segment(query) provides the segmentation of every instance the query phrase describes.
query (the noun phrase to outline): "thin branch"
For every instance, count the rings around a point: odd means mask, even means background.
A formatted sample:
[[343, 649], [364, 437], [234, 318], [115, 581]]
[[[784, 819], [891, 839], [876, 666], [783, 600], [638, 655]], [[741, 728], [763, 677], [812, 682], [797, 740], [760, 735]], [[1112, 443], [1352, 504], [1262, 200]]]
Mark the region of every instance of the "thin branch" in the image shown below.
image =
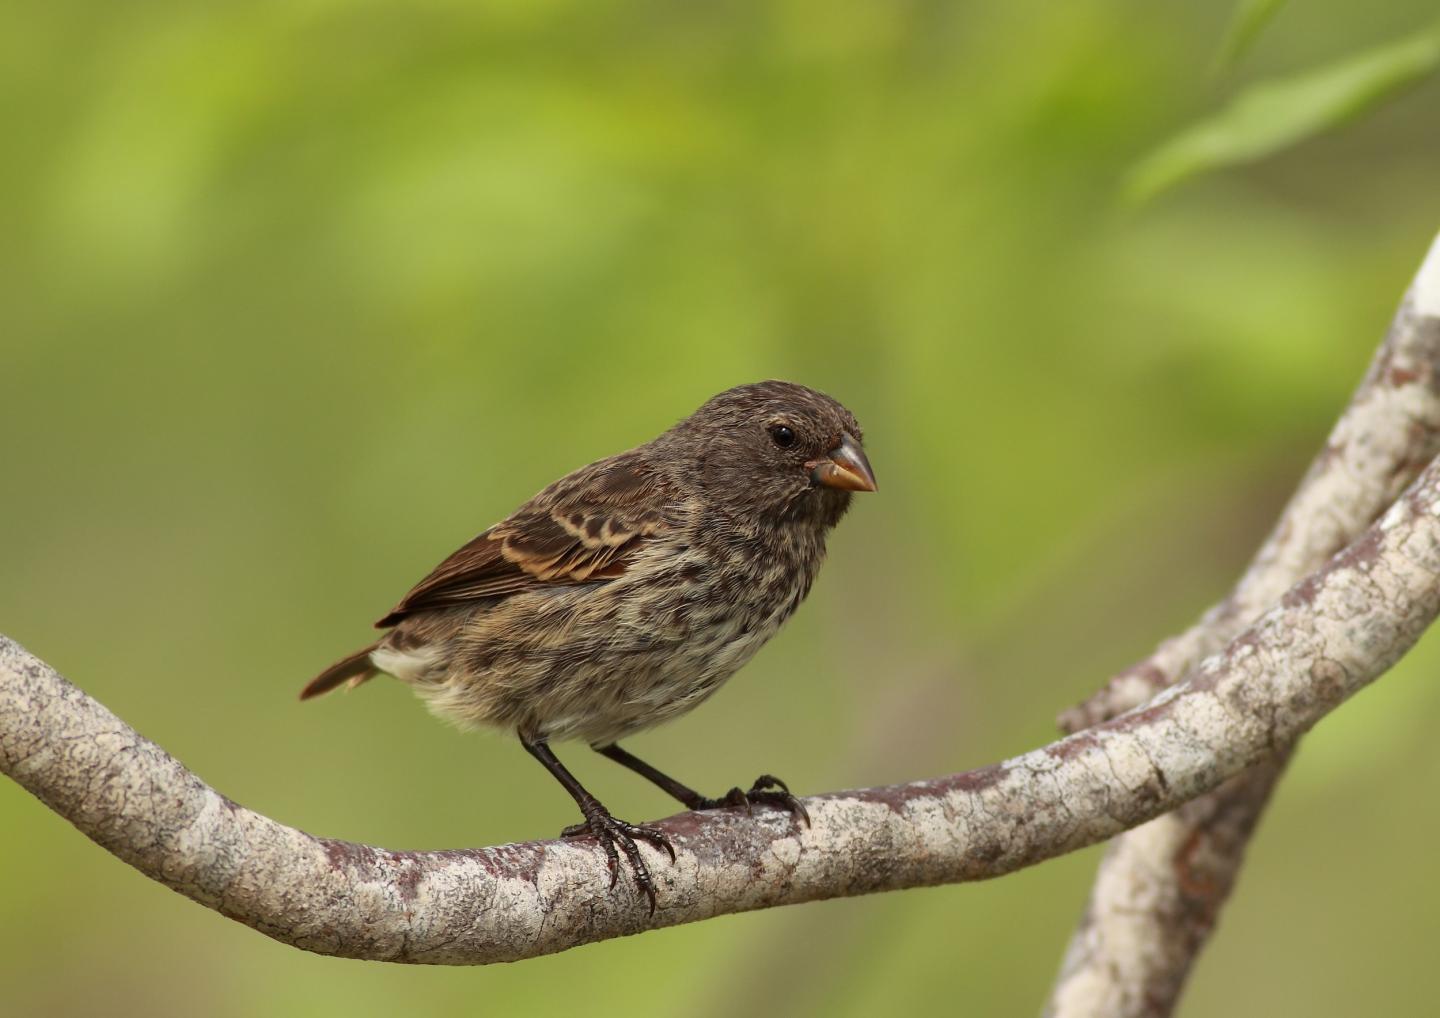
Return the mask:
[[660, 908], [654, 915], [624, 881], [611, 891], [602, 851], [592, 843], [550, 841], [446, 852], [398, 852], [314, 837], [232, 803], [14, 642], [0, 636], [0, 767], [99, 844], [155, 880], [285, 943], [320, 953], [403, 962], [475, 964], [536, 956], [603, 939], [725, 914], [819, 899], [998, 876], [1100, 841], [1195, 799], [1285, 746], [1350, 695], [1390, 668], [1440, 612], [1440, 466], [1438, 460], [1367, 534], [1287, 593], [1277, 606], [1184, 681], [1138, 710], [1022, 756], [975, 771], [906, 784], [805, 799], [814, 826], [804, 830], [777, 812], [683, 814], [660, 823], [678, 850], [673, 866], [646, 848], [660, 885]]
[[[1073, 731], [1125, 709], [1188, 672], [1242, 629], [1281, 591], [1356, 536], [1440, 450], [1440, 243], [1438, 239], [1404, 300], [1361, 385], [1272, 532], [1231, 594], [1182, 635], [1164, 643], [1148, 658], [1117, 675], [1096, 696], [1061, 717], [1062, 729]], [[1160, 1016], [1170, 1014], [1187, 976], [1236, 880], [1249, 838], [1289, 757], [1289, 748], [1218, 791], [1117, 840], [1103, 860], [1089, 902], [1067, 952], [1047, 1013], [1058, 1018], [1070, 1015]]]

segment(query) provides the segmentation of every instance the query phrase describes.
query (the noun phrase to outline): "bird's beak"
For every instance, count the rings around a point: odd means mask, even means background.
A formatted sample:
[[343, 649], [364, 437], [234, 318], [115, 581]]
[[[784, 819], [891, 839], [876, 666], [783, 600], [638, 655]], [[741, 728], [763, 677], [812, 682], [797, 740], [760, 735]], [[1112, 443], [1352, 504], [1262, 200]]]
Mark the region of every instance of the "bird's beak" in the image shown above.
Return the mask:
[[858, 441], [847, 433], [843, 433], [841, 443], [829, 452], [826, 458], [812, 462], [811, 479], [816, 484], [844, 490], [875, 492], [877, 487], [873, 471]]

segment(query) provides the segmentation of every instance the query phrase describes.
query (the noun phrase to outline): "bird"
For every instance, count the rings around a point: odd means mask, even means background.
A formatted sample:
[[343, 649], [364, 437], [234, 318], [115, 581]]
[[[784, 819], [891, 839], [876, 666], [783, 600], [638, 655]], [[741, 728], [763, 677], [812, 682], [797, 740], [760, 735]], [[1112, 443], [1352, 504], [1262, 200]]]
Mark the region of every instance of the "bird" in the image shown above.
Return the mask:
[[784, 808], [808, 824], [805, 808], [780, 779], [764, 773], [746, 791], [736, 787], [720, 798], [705, 797], [621, 748], [620, 740], [689, 711], [707, 699], [769, 640], [805, 599], [825, 556], [826, 537], [850, 507], [852, 494], [878, 489], [855, 416], [832, 397], [801, 384], [771, 379], [727, 389], [651, 441], [566, 474], [443, 560], [375, 624], [385, 635], [320, 672], [299, 694], [302, 700], [385, 673], [411, 686], [432, 712], [466, 729], [489, 727], [513, 734], [575, 800], [583, 820], [561, 832], [564, 837], [594, 837], [606, 852], [612, 891], [619, 875], [618, 847], [653, 915], [657, 900], [654, 878], [638, 850], [637, 838], [675, 858], [673, 845], [659, 828], [617, 820], [555, 756], [551, 741], [577, 740], [642, 776], [692, 810], [769, 805]]

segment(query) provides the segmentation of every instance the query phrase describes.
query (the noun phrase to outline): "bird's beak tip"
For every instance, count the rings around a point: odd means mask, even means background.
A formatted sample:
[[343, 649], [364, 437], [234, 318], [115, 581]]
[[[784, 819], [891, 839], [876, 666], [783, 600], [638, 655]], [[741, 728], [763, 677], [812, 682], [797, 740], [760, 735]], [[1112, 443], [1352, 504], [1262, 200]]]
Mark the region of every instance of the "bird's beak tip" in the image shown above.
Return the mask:
[[876, 492], [878, 488], [874, 473], [862, 448], [857, 440], [847, 433], [843, 435], [840, 444], [830, 451], [825, 459], [819, 461], [811, 471], [812, 480], [817, 484], [848, 491]]

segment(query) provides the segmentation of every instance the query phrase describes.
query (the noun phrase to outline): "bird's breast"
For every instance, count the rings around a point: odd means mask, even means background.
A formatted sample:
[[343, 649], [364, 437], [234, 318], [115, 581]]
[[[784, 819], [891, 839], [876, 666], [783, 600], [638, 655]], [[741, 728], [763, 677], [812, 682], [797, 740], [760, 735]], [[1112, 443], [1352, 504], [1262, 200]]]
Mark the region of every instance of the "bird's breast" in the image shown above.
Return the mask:
[[710, 625], [727, 640], [755, 650], [793, 614], [810, 589], [824, 555], [823, 540], [785, 532], [750, 532], [717, 528], [700, 536], [696, 543], [697, 558], [704, 561], [704, 569], [693, 571], [695, 581], [689, 597], [692, 633]]

